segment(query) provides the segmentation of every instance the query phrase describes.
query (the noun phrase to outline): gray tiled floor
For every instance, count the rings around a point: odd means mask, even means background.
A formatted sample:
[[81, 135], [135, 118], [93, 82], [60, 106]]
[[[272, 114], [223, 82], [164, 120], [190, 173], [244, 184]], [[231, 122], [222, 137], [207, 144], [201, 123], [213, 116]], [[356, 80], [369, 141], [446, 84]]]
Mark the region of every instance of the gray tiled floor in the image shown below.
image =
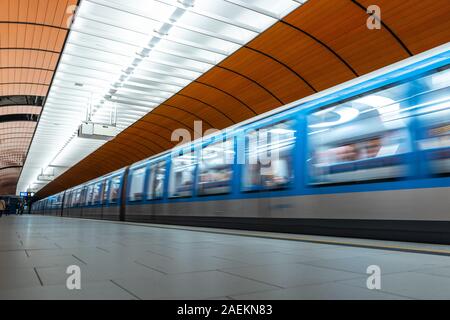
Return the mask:
[[[247, 237], [237, 233], [221, 234], [205, 230], [126, 224], [87, 220], [34, 216], [0, 217], [0, 299], [432, 299], [450, 299], [450, 256], [425, 254], [297, 241], [265, 238], [254, 232], [249, 232]], [[366, 286], [367, 277], [366, 270], [369, 265], [378, 265], [381, 269], [381, 290], [369, 290]], [[69, 265], [78, 265], [81, 269], [81, 290], [68, 290], [66, 286], [68, 275], [66, 271]], [[432, 245], [390, 242], [391, 245], [433, 249]], [[380, 245], [380, 241], [360, 240], [364, 245]], [[354, 239], [341, 239], [347, 243], [359, 241]], [[448, 250], [447, 246], [435, 246], [442, 250]], [[326, 238], [310, 237], [317, 240]]]

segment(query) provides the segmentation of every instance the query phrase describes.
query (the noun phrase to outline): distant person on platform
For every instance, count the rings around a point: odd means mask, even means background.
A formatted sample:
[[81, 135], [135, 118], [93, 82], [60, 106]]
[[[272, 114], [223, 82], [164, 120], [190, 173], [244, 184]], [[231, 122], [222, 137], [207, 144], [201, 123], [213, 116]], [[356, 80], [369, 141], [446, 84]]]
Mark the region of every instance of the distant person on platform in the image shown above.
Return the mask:
[[0, 199], [0, 217], [1, 217], [6, 209], [6, 202], [2, 199]]
[[24, 210], [24, 202], [22, 201], [19, 202], [18, 214], [21, 215], [23, 214]]

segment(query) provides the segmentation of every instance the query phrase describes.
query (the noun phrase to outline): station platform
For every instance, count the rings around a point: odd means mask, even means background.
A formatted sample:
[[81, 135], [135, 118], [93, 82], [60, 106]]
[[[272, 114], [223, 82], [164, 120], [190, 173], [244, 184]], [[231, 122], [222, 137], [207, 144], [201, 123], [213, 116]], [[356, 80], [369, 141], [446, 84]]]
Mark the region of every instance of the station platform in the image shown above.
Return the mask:
[[[450, 299], [450, 246], [365, 240], [241, 231], [100, 221], [79, 219], [25, 215], [21, 216], [3, 216], [0, 220], [0, 299], [245, 299]], [[80, 266], [81, 290], [69, 290], [66, 285], [69, 276], [66, 272], [68, 266]], [[367, 268], [372, 265], [379, 266], [381, 273], [381, 289], [371, 289], [367, 288]]]

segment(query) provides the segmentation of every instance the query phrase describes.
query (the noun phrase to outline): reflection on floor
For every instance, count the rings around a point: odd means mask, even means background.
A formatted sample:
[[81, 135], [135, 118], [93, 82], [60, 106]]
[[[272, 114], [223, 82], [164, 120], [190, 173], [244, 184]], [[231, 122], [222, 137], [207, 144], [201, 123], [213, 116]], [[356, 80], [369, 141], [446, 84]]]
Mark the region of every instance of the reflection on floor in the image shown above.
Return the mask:
[[[273, 239], [257, 237], [135, 225], [86, 220], [36, 216], [3, 216], [0, 220], [0, 299], [450, 299], [450, 256], [413, 253]], [[381, 290], [368, 290], [366, 268], [374, 264], [381, 268]], [[66, 284], [68, 278], [67, 267], [75, 264], [81, 268], [81, 290], [68, 290]]]

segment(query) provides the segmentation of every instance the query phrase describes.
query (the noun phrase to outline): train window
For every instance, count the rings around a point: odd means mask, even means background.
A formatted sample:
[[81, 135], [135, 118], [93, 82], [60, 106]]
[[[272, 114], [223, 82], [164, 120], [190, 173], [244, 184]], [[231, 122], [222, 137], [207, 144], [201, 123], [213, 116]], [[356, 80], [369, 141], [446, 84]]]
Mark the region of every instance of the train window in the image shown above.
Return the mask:
[[81, 188], [77, 190], [77, 194], [76, 205], [79, 206], [80, 206], [82, 202], [83, 192], [84, 192], [83, 188]]
[[79, 197], [80, 193], [79, 195], [80, 190], [78, 189], [77, 189], [73, 191], [73, 195], [71, 200], [71, 204], [70, 206], [71, 208], [75, 207], [78, 203]]
[[69, 208], [72, 206], [73, 199], [75, 195], [75, 190], [71, 190], [69, 193], [69, 196], [67, 200], [66, 201], [66, 207]]
[[72, 208], [74, 206], [74, 202], [76, 197], [76, 190], [72, 190], [71, 192], [71, 196], [70, 201], [68, 205], [69, 208]]
[[67, 191], [64, 199], [64, 208], [69, 208], [71, 203], [71, 197], [72, 199], [73, 192], [74, 191], [71, 190]]
[[94, 185], [93, 189], [92, 204], [95, 205], [100, 203], [101, 194], [102, 186], [102, 182], [98, 182]]
[[79, 203], [80, 206], [83, 206], [85, 203], [86, 199], [87, 187], [85, 186], [84, 185], [81, 189]]
[[[410, 137], [408, 128], [409, 116], [409, 104], [405, 103], [407, 88], [403, 86], [388, 89], [315, 112], [308, 116], [308, 136], [309, 154], [308, 161], [310, 184], [342, 183], [397, 178], [406, 176], [407, 172], [406, 153], [410, 152]], [[396, 102], [400, 96], [403, 102]]]
[[92, 203], [92, 198], [94, 186], [93, 185], [89, 185], [87, 188], [86, 195], [85, 204], [87, 205], [91, 205]]
[[110, 194], [109, 202], [111, 203], [115, 203], [119, 201], [118, 200], [120, 196], [120, 192], [121, 176], [116, 176], [111, 179]]
[[144, 185], [145, 179], [146, 167], [140, 167], [142, 168], [133, 169], [130, 174], [131, 181], [129, 189], [129, 201], [139, 201], [143, 199]]
[[164, 185], [166, 169], [166, 161], [161, 161], [151, 165], [150, 170], [150, 178], [148, 184], [148, 190], [147, 199], [150, 200], [162, 199], [164, 191]]
[[423, 151], [425, 151], [426, 157], [431, 173], [436, 174], [443, 174], [450, 173], [450, 104], [449, 109], [433, 113], [426, 116], [426, 121], [424, 121], [425, 128], [424, 129], [425, 135], [419, 142], [419, 148]]
[[105, 179], [107, 180], [104, 180], [104, 186], [102, 196], [102, 203], [105, 204], [106, 204], [109, 194], [109, 189], [110, 183], [109, 179]]
[[450, 71], [448, 69], [429, 76], [423, 80], [424, 83], [428, 89], [420, 98], [420, 104], [424, 106], [418, 112], [418, 118], [421, 125], [422, 133], [418, 142], [419, 149], [425, 153], [425, 157], [432, 174], [443, 174], [450, 173], [450, 76]]
[[246, 135], [246, 162], [242, 177], [243, 181], [243, 191], [270, 190], [282, 189], [288, 187], [293, 181], [294, 176], [293, 169], [293, 161], [292, 157], [296, 133], [293, 120], [287, 120], [260, 129], [248, 131]]
[[201, 150], [201, 159], [199, 165], [199, 174], [198, 191], [200, 195], [221, 194], [230, 192], [230, 186], [233, 170], [232, 164], [234, 163], [234, 144], [233, 140], [228, 140], [210, 144]]
[[185, 152], [184, 154], [172, 155], [172, 163], [170, 177], [169, 189], [169, 193], [170, 197], [185, 197], [192, 196], [193, 188], [195, 165], [196, 167], [196, 155], [192, 152]]
[[76, 190], [71, 190], [70, 193], [70, 198], [68, 199], [67, 206], [68, 208], [72, 208], [73, 206], [74, 199], [76, 195]]
[[60, 194], [56, 195], [53, 199], [53, 204], [52, 208], [55, 209], [57, 209], [59, 207], [60, 203]]
[[58, 202], [58, 208], [62, 208], [63, 204], [64, 197], [64, 193], [60, 193], [58, 196], [57, 200]]

